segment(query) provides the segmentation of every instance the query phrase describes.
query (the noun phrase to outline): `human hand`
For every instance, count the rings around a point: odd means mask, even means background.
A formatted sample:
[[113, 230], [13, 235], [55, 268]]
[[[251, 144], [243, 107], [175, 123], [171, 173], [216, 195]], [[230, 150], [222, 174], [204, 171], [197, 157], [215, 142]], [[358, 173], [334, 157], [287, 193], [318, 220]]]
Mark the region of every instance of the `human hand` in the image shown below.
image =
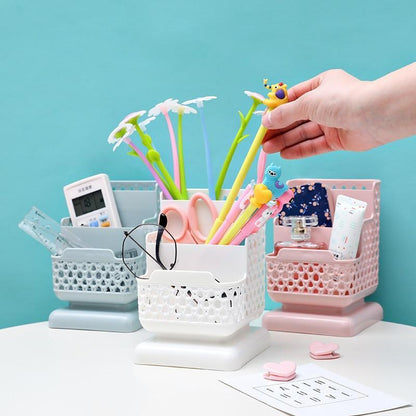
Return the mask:
[[367, 91], [370, 87], [371, 82], [361, 81], [342, 70], [329, 70], [307, 81], [301, 83], [288, 90], [289, 103], [282, 105], [270, 112], [264, 113], [262, 121], [263, 125], [269, 129], [263, 141], [263, 148], [266, 153], [272, 153], [279, 152], [283, 158], [290, 159], [301, 158], [337, 150], [363, 151], [384, 144], [383, 138], [379, 137], [369, 125], [368, 108], [370, 102]]

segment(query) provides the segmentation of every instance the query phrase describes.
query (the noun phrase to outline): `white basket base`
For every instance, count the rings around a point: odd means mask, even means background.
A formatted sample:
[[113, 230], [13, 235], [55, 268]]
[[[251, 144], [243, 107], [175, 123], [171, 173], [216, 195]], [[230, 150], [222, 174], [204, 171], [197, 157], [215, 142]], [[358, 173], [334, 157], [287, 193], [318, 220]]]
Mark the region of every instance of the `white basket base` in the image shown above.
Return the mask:
[[246, 326], [232, 337], [222, 341], [198, 341], [158, 337], [156, 336], [137, 345], [135, 352], [135, 364], [140, 364], [168, 366], [215, 370], [230, 371], [238, 370], [245, 364], [270, 346], [270, 334], [263, 328]]
[[[296, 305], [291, 305], [290, 310], [279, 309], [266, 313], [263, 317], [262, 324], [264, 328], [274, 331], [292, 332], [335, 336], [346, 337], [353, 336], [370, 326], [383, 319], [383, 312], [382, 308], [378, 303], [359, 301], [357, 307], [345, 310], [330, 308], [326, 308], [325, 313], [315, 313], [306, 309], [304, 305], [299, 305], [299, 310], [296, 312]], [[332, 309], [333, 314], [329, 313]]]
[[[61, 309], [54, 310], [49, 316], [49, 328], [70, 329], [89, 330], [115, 332], [133, 332], [139, 330], [141, 327], [138, 317], [138, 312], [137, 307], [126, 308], [126, 305], [121, 305], [119, 310], [112, 305], [106, 305], [109, 307], [106, 309], [101, 305], [96, 308], [92, 308], [91, 305], [83, 305], [77, 304], [77, 306], [70, 305], [70, 307]], [[131, 303], [137, 305], [137, 301]]]

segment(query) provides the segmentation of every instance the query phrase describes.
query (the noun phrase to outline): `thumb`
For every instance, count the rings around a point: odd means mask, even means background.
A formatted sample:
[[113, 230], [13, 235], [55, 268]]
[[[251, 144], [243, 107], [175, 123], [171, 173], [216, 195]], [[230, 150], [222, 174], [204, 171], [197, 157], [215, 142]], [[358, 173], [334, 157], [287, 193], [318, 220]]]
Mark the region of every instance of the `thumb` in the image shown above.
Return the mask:
[[308, 120], [310, 118], [308, 113], [309, 113], [304, 97], [303, 96], [295, 100], [281, 105], [272, 111], [268, 111], [263, 114], [262, 121], [263, 126], [269, 129], [279, 129], [287, 127], [292, 124], [298, 121]]

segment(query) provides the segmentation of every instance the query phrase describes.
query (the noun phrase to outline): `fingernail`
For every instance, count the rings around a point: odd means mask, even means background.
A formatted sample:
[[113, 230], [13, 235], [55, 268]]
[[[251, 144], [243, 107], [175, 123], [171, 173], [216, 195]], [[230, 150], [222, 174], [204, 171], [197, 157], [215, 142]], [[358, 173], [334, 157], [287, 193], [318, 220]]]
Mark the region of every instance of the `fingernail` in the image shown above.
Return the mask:
[[265, 144], [268, 142], [264, 143], [263, 142], [262, 147], [263, 151], [267, 154], [271, 153], [270, 152], [269, 149], [269, 145]]

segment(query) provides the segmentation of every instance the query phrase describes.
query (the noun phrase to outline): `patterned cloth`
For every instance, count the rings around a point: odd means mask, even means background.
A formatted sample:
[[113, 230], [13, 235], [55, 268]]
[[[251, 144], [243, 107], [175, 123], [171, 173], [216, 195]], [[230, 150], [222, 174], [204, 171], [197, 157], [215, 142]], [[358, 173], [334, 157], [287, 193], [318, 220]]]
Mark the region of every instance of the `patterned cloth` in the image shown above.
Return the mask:
[[282, 225], [282, 216], [307, 216], [316, 215], [318, 218], [318, 226], [332, 227], [332, 221], [329, 206], [326, 188], [320, 183], [312, 183], [290, 188], [294, 193], [294, 198], [288, 203], [284, 205], [282, 211], [277, 215], [279, 225]]

